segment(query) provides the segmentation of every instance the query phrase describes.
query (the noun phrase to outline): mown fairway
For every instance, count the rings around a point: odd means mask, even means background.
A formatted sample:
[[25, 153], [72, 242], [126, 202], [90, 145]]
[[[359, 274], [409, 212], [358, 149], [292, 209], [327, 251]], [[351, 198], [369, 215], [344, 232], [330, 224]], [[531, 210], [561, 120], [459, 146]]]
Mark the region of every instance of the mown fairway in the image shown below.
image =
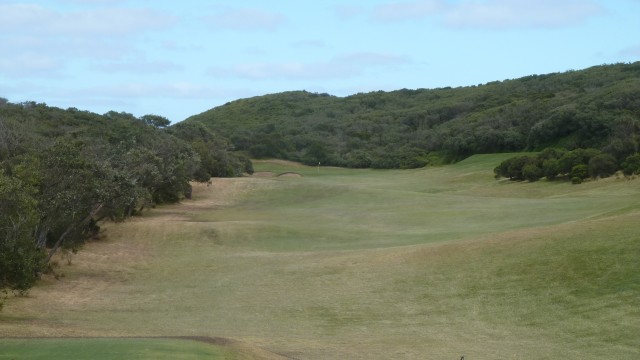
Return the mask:
[[79, 339], [40, 339], [36, 340], [24, 339], [4, 339], [1, 343], [0, 359], [28, 359], [32, 360], [61, 359], [82, 359], [111, 360], [134, 359], [164, 359], [168, 360], [179, 359], [210, 359], [215, 360], [228, 358], [234, 352], [219, 347], [187, 340], [163, 339], [108, 339], [104, 338], [96, 339]]
[[[0, 336], [70, 336], [113, 337], [198, 336], [221, 337], [239, 341], [222, 356], [278, 358], [276, 354], [301, 359], [459, 359], [463, 354], [468, 359], [636, 359], [640, 354], [640, 181], [612, 178], [575, 185], [559, 182], [517, 183], [493, 180], [492, 168], [509, 155], [478, 155], [453, 166], [403, 171], [381, 171], [307, 167], [281, 162], [257, 162], [254, 178], [216, 179], [211, 187], [197, 185], [193, 201], [154, 210], [127, 223], [105, 226], [105, 240], [91, 243], [68, 264], [61, 260], [62, 281], [46, 279], [25, 298], [10, 299], [0, 314]], [[0, 340], [0, 360], [4, 349], [11, 349], [11, 358], [21, 358], [18, 340]], [[38, 349], [50, 343], [32, 340], [23, 348]], [[183, 351], [186, 358], [198, 357], [201, 343], [196, 350]], [[303, 177], [273, 175], [294, 171]]]

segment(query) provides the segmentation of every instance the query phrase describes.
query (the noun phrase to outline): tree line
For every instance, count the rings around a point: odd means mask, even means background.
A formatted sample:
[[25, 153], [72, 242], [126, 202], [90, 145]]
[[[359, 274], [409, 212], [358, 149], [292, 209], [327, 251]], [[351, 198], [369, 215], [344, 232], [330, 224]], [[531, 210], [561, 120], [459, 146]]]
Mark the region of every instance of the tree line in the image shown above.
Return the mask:
[[579, 184], [588, 178], [603, 178], [608, 177], [621, 170], [625, 176], [640, 175], [640, 154], [636, 153], [622, 158], [617, 158], [612, 154], [593, 148], [586, 149], [580, 148], [569, 151], [556, 148], [548, 148], [535, 155], [519, 155], [508, 159], [499, 164], [494, 170], [496, 178], [504, 177], [516, 181], [537, 181], [544, 177], [549, 180], [564, 179], [570, 179], [572, 183]]
[[234, 101], [189, 118], [186, 123], [202, 123], [212, 130], [230, 139], [237, 149], [245, 151], [255, 158], [278, 158], [302, 162], [310, 165], [321, 164], [357, 168], [412, 168], [456, 161], [477, 153], [540, 151], [548, 147], [561, 147], [569, 150], [593, 148], [604, 150], [617, 158], [637, 152], [640, 129], [640, 62], [635, 63], [596, 66], [584, 70], [538, 75], [465, 87], [370, 92], [344, 97], [300, 91], [279, 93]]
[[33, 285], [41, 273], [46, 270], [52, 256], [60, 249], [75, 251], [87, 240], [98, 233], [101, 220], [121, 221], [157, 204], [176, 202], [191, 195], [191, 181], [209, 181], [211, 177], [231, 177], [253, 172], [249, 158], [233, 151], [229, 141], [215, 134], [201, 124], [179, 124], [172, 126], [166, 118], [156, 115], [146, 115], [139, 118], [127, 113], [110, 112], [101, 115], [72, 108], [65, 110], [33, 102], [14, 104], [0, 97], [0, 292], [25, 291]]

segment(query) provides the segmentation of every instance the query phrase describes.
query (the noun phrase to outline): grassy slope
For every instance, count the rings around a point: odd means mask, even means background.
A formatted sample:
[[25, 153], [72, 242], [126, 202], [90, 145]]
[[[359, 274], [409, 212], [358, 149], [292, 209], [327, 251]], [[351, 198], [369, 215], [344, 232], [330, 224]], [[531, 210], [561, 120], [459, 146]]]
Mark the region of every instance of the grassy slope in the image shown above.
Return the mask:
[[304, 177], [217, 179], [211, 188], [197, 187], [196, 201], [159, 209], [141, 219], [109, 227], [107, 241], [90, 245], [70, 266], [61, 266], [67, 277], [61, 284], [48, 280], [26, 299], [12, 299], [0, 316], [0, 334], [22, 336], [79, 335], [100, 336], [160, 336], [191, 335], [227, 337], [300, 358], [458, 358], [463, 354], [472, 359], [519, 358], [627, 359], [640, 356], [640, 270], [637, 259], [640, 255], [640, 181], [611, 178], [575, 186], [564, 183], [517, 183], [493, 180], [491, 168], [506, 155], [475, 156], [454, 166], [406, 171], [351, 170], [307, 167], [280, 162], [256, 162], [256, 171], [295, 172]]

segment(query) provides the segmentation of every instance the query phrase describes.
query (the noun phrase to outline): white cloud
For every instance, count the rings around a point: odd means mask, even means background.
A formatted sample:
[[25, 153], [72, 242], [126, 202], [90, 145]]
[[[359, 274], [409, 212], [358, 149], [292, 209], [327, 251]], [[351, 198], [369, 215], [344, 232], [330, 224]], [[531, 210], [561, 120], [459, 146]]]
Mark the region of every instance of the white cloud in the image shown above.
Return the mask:
[[410, 62], [407, 58], [400, 56], [392, 54], [385, 53], [365, 52], [358, 52], [340, 56], [336, 58], [338, 62], [351, 64], [355, 64], [359, 66], [377, 66], [396, 65]]
[[449, 10], [445, 15], [444, 21], [446, 25], [454, 27], [489, 28], [495, 29], [514, 28], [552, 28], [570, 26], [580, 23], [591, 17], [604, 13], [604, 9], [599, 5], [591, 1], [565, 0], [538, 0], [534, 1], [524, 0], [490, 0], [479, 2], [468, 1], [460, 3]]
[[316, 62], [312, 63], [292, 62], [287, 63], [260, 63], [242, 64], [233, 66], [233, 74], [241, 78], [260, 79], [280, 78], [295, 79], [330, 78], [349, 76], [353, 75], [353, 70], [349, 67], [338, 67], [334, 66], [330, 63]]
[[1, 4], [0, 9], [0, 31], [6, 34], [31, 34], [49, 36], [70, 36], [85, 37], [94, 35], [109, 36], [127, 36], [145, 31], [161, 29], [174, 24], [176, 20], [173, 16], [149, 9], [128, 9], [112, 8], [71, 12], [62, 12], [51, 10], [35, 4]]
[[167, 51], [172, 52], [177, 52], [181, 53], [185, 52], [202, 51], [204, 48], [203, 44], [196, 44], [186, 41], [182, 39], [179, 41], [165, 39], [160, 42], [160, 48]]
[[[10, 77], [61, 77], [65, 70], [83, 59], [118, 60], [125, 57], [139, 55], [135, 43], [138, 35], [163, 29], [172, 25], [177, 20], [172, 16], [155, 10], [143, 9], [102, 8], [95, 10], [69, 11], [55, 10], [34, 4], [18, 3], [14, 4], [0, 4], [0, 41], [4, 46], [0, 66], [0, 74]], [[136, 71], [158, 70], [161, 64], [156, 64], [147, 69], [141, 67]], [[124, 64], [120, 67], [124, 70]], [[115, 64], [111, 70], [115, 70]]]
[[281, 14], [258, 9], [244, 8], [246, 9], [222, 9], [215, 14], [203, 17], [204, 21], [211, 27], [219, 29], [239, 30], [250, 31], [274, 31], [281, 27], [286, 21], [285, 17]]
[[402, 65], [409, 62], [406, 58], [390, 54], [372, 53], [363, 52], [344, 55], [322, 62], [293, 62], [279, 63], [259, 62], [238, 64], [225, 68], [221, 67], [211, 68], [208, 73], [213, 76], [224, 77], [235, 77], [256, 80], [279, 79], [291, 79], [295, 80], [312, 79], [342, 78], [355, 77], [363, 74], [368, 70], [375, 67], [396, 66]]
[[0, 39], [3, 43], [4, 47], [2, 56], [6, 57], [13, 57], [22, 54], [31, 52], [40, 54], [44, 56], [72, 58], [77, 57], [95, 57], [111, 59], [120, 57], [133, 51], [131, 45], [125, 42], [101, 37], [67, 37], [61, 36], [48, 38], [43, 36], [29, 35], [4, 36], [0, 33]]
[[334, 8], [334, 11], [337, 17], [341, 19], [349, 19], [366, 13], [366, 12], [365, 8], [358, 6], [353, 6], [341, 5], [343, 6], [338, 6]]
[[303, 41], [298, 41], [291, 44], [295, 48], [322, 48], [326, 47], [326, 43], [324, 41], [320, 40], [301, 40]]
[[38, 77], [57, 78], [62, 76], [62, 71], [65, 67], [64, 63], [59, 59], [38, 54], [28, 52], [11, 57], [0, 57], [0, 74], [4, 74], [10, 77], [17, 77], [21, 78], [34, 77]]
[[127, 0], [64, 0], [64, 2], [69, 3], [79, 4], [96, 5], [106, 5], [104, 4], [110, 5], [122, 3], [126, 1]]
[[445, 5], [442, 0], [419, 0], [421, 1], [403, 2], [395, 2], [381, 5], [375, 8], [373, 15], [374, 20], [385, 22], [394, 22], [399, 21], [421, 19], [432, 15], [436, 15], [444, 9]]
[[183, 67], [175, 63], [164, 61], [154, 61], [136, 60], [138, 61], [116, 62], [97, 64], [92, 66], [93, 69], [109, 73], [121, 72], [125, 72], [139, 74], [165, 73], [175, 71], [182, 70]]
[[41, 77], [50, 78], [63, 76], [67, 68], [71, 68], [73, 63], [87, 58], [104, 60], [116, 60], [132, 54], [136, 54], [136, 50], [126, 42], [100, 38], [91, 38], [57, 37], [49, 38], [32, 35], [8, 37], [0, 36], [0, 40], [5, 45], [0, 60], [0, 74], [13, 78], [20, 77]]
[[446, 2], [442, 0], [419, 0], [410, 2], [395, 2], [380, 5], [373, 10], [372, 17], [374, 21], [389, 23], [410, 20], [416, 21], [429, 19], [433, 19], [448, 27], [459, 28], [479, 28], [498, 29], [521, 28], [553, 28], [571, 26], [581, 23], [594, 16], [605, 14], [604, 8], [592, 0], [463, 0], [456, 2]]
[[214, 88], [209, 86], [191, 82], [181, 82], [163, 83], [131, 82], [129, 83], [124, 83], [96, 86], [75, 91], [68, 92], [66, 96], [86, 98], [113, 98], [117, 99], [144, 98], [169, 98], [174, 99], [178, 98], [185, 99], [205, 99], [222, 96], [230, 92], [228, 89]]
[[636, 46], [627, 47], [619, 52], [619, 55], [624, 56], [622, 57], [636, 58], [636, 61], [640, 56], [640, 45], [636, 45]]

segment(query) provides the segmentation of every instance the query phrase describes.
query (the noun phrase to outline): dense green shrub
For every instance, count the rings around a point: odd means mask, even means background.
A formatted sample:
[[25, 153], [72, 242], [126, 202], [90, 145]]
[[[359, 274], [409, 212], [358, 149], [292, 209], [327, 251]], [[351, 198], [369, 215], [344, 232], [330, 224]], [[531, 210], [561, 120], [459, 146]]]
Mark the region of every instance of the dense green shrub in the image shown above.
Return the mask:
[[495, 178], [505, 177], [514, 180], [524, 180], [535, 181], [544, 176], [549, 180], [554, 180], [559, 177], [563, 177], [571, 179], [577, 178], [581, 180], [591, 177], [609, 177], [622, 168], [626, 175], [640, 172], [640, 155], [636, 154], [628, 157], [622, 165], [618, 164], [615, 157], [596, 149], [575, 149], [571, 151], [565, 151], [561, 149], [546, 149], [534, 156], [516, 156], [505, 160], [494, 169]]
[[33, 236], [33, 232], [38, 222], [37, 202], [33, 190], [28, 185], [17, 179], [6, 176], [0, 172], [0, 223], [0, 293], [6, 290], [24, 291], [30, 288], [36, 281], [38, 272], [42, 269], [44, 256], [43, 250], [37, 248]]
[[566, 152], [559, 159], [560, 173], [566, 174], [571, 173], [574, 166], [581, 165], [588, 165], [591, 158], [601, 153], [599, 150], [590, 148], [588, 149], [578, 148], [571, 151]]
[[[535, 166], [536, 159], [529, 156], [526, 155], [522, 156], [517, 156], [506, 160], [502, 162], [499, 166], [494, 169], [494, 173], [497, 179], [499, 177], [504, 177], [508, 178], [512, 180], [526, 180], [525, 176], [523, 172], [525, 166], [530, 165]], [[533, 175], [533, 171], [538, 171], [530, 168], [529, 175]]]
[[554, 180], [560, 173], [560, 165], [558, 159], [554, 158], [550, 158], [552, 159], [547, 159], [543, 161], [542, 168], [543, 175], [549, 180]]
[[578, 165], [573, 166], [569, 175], [572, 179], [577, 178], [582, 179], [580, 180], [585, 179], [589, 177], [589, 170], [587, 166], [587, 165], [582, 164], [578, 164]]
[[523, 178], [531, 182], [539, 180], [543, 175], [543, 171], [540, 167], [533, 163], [529, 163], [522, 168], [522, 174]]
[[588, 165], [589, 169], [589, 173], [591, 177], [608, 177], [614, 174], [619, 168], [615, 158], [611, 154], [603, 154], [594, 155], [589, 161]]
[[630, 175], [637, 174], [635, 175], [640, 174], [640, 154], [635, 154], [626, 158], [622, 165], [623, 173], [628, 176]]

